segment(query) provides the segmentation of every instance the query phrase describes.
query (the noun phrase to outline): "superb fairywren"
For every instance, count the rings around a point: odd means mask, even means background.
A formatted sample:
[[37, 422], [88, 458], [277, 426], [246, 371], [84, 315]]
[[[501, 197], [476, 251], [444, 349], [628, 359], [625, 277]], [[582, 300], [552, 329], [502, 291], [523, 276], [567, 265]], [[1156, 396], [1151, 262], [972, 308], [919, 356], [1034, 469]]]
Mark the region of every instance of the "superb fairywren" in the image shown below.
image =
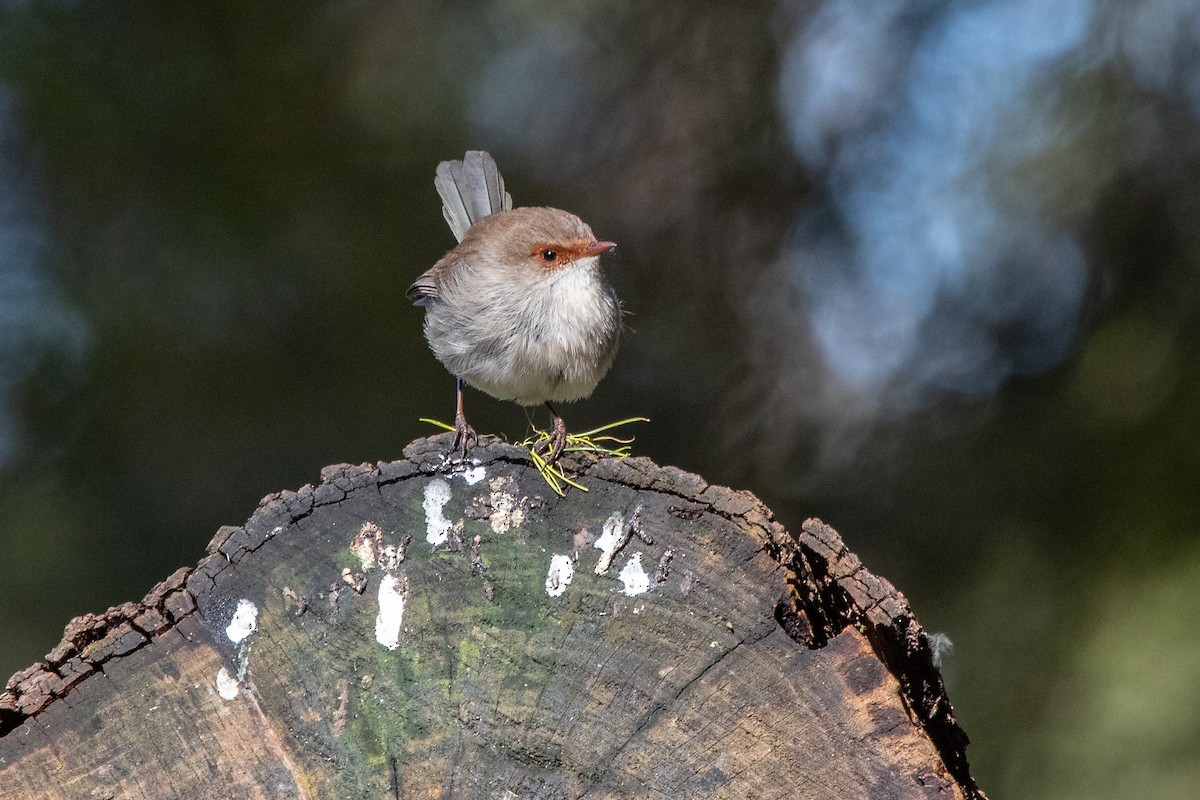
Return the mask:
[[484, 151], [468, 151], [462, 161], [441, 162], [434, 183], [443, 201], [443, 213], [459, 244], [413, 282], [406, 294], [426, 310], [424, 333], [437, 359], [456, 377], [457, 399], [454, 447], [465, 453], [477, 436], [463, 415], [462, 381], [497, 398], [529, 406], [545, 404], [554, 416], [547, 461], [555, 462], [566, 443], [566, 428], [552, 403], [587, 398], [614, 362], [621, 325], [621, 304], [601, 269], [600, 256], [616, 244], [597, 240], [590, 227], [574, 214], [550, 207], [514, 207], [493, 158]]

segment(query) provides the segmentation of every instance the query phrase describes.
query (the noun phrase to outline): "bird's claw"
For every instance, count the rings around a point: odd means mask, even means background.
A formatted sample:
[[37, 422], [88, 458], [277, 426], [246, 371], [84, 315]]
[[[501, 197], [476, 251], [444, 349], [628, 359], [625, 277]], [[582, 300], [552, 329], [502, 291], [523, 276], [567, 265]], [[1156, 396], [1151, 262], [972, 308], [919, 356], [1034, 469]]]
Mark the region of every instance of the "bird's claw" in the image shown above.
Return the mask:
[[457, 413], [455, 419], [455, 425], [454, 429], [456, 434], [450, 453], [458, 452], [463, 459], [465, 460], [467, 452], [478, 440], [478, 436], [473, 428], [461, 413]]
[[535, 449], [539, 454], [545, 453], [544, 457], [546, 464], [551, 465], [555, 464], [565, 449], [568, 437], [564, 420], [556, 415], [554, 419], [552, 428], [549, 434], [534, 445]]
[[567, 434], [564, 421], [561, 417], [555, 416], [550, 438], [550, 451], [546, 461], [552, 464], [556, 462], [561, 455], [567, 442]]

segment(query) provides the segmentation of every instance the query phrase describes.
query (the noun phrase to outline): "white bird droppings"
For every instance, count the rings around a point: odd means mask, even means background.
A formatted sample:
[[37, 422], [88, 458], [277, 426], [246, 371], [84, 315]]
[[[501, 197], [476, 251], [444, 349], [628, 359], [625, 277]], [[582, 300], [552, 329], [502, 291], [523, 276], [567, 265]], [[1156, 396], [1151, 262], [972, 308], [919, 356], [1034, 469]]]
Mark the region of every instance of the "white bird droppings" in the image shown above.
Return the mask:
[[234, 644], [239, 644], [256, 630], [258, 610], [255, 604], [247, 599], [241, 599], [231, 620], [226, 629], [227, 636]]
[[235, 699], [238, 695], [240, 687], [239, 681], [231, 675], [225, 667], [221, 667], [217, 674], [215, 682], [218, 694], [223, 699], [227, 701]]
[[624, 521], [619, 513], [614, 512], [604, 523], [601, 536], [594, 542], [594, 547], [601, 550], [601, 555], [595, 568], [595, 574], [602, 575], [606, 573], [621, 542]]
[[452, 524], [444, 515], [443, 510], [446, 503], [450, 500], [451, 494], [450, 485], [440, 478], [434, 478], [425, 486], [423, 506], [425, 511], [427, 524], [427, 541], [435, 547], [446, 542]]
[[477, 466], [473, 468], [464, 470], [461, 474], [465, 482], [469, 485], [474, 485], [482, 480], [486, 477], [486, 469], [482, 466]]
[[514, 528], [518, 528], [525, 522], [527, 498], [517, 498], [517, 485], [511, 476], [503, 476], [492, 479], [489, 484], [491, 491], [488, 502], [491, 508], [489, 519], [492, 530], [496, 533], [504, 533]]
[[371, 522], [364, 522], [352, 545], [352, 551], [361, 562], [363, 571], [371, 569], [376, 566], [382, 545], [383, 533], [379, 526]]
[[547, 593], [550, 597], [559, 597], [565, 592], [573, 577], [574, 569], [573, 561], [568, 555], [554, 554], [552, 558], [545, 585]]
[[406, 587], [394, 575], [388, 574], [381, 579], [378, 591], [379, 611], [376, 620], [375, 630], [376, 640], [391, 651], [398, 647], [405, 605]]
[[628, 596], [635, 596], [647, 592], [650, 585], [650, 578], [641, 565], [641, 553], [635, 553], [627, 562], [619, 574], [619, 579], [624, 583], [623, 593]]

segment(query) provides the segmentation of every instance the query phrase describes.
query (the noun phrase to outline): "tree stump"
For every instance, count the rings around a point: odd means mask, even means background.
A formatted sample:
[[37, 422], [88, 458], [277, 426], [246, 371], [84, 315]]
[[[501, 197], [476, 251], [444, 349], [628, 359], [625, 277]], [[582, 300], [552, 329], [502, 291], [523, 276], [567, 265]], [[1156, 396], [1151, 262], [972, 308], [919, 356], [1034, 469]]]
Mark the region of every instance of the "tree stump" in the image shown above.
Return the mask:
[[524, 450], [489, 440], [465, 464], [446, 461], [449, 434], [412, 443], [400, 462], [326, 468], [321, 485], [269, 496], [243, 527], [221, 529], [196, 568], [179, 570], [142, 600], [74, 620], [47, 659], [14, 676], [0, 700], [0, 798], [370, 798], [433, 797], [982, 798], [965, 762], [966, 737], [955, 722], [926, 635], [895, 588], [866, 570], [831, 528], [814, 519], [790, 535], [755, 497], [640, 458], [567, 461], [588, 491], [555, 496], [530, 464]]

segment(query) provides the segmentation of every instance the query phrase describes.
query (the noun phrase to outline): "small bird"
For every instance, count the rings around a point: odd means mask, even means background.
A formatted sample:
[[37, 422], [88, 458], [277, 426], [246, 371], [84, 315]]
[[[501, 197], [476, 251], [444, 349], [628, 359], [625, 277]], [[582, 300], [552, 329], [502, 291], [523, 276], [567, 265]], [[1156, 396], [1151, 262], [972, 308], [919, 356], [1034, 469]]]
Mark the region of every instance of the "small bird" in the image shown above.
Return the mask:
[[564, 421], [551, 403], [587, 398], [614, 362], [621, 326], [621, 304], [601, 269], [600, 256], [617, 246], [611, 241], [598, 241], [590, 227], [575, 215], [552, 207], [513, 207], [494, 159], [484, 151], [468, 151], [462, 161], [444, 161], [437, 167], [435, 185], [443, 203], [443, 215], [459, 243], [413, 283], [406, 294], [426, 310], [424, 333], [435, 356], [456, 378], [455, 448], [465, 453], [478, 437], [464, 417], [462, 382], [497, 398], [532, 407], [544, 403], [554, 417], [546, 460], [552, 464], [562, 453], [567, 437]]

